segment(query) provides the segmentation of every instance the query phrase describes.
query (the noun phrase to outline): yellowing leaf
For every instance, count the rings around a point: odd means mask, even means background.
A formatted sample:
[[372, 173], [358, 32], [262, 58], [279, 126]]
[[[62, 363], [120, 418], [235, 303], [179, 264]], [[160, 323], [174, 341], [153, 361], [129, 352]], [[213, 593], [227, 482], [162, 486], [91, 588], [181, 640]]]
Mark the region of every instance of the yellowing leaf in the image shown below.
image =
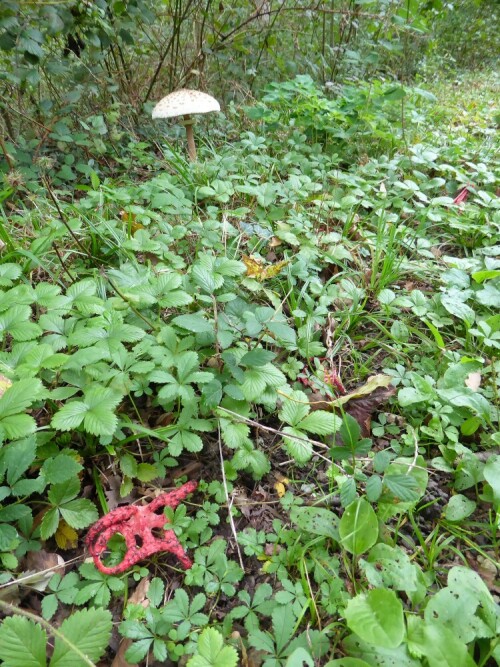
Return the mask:
[[387, 388], [391, 383], [393, 377], [383, 374], [378, 374], [368, 378], [367, 382], [346, 395], [342, 396], [331, 402], [332, 407], [343, 405], [353, 399], [371, 395], [377, 388]]
[[61, 549], [66, 550], [76, 548], [78, 540], [78, 536], [75, 530], [67, 524], [65, 520], [61, 519], [58, 526], [57, 530], [55, 534], [55, 539], [57, 544]]
[[4, 375], [0, 374], [0, 398], [2, 397], [6, 390], [12, 386], [12, 381], [6, 377]]
[[144, 225], [136, 221], [136, 216], [133, 212], [122, 210], [120, 213], [121, 220], [125, 223], [130, 227], [130, 231], [132, 235], [140, 229], [144, 229]]
[[288, 264], [289, 260], [285, 260], [272, 265], [264, 265], [262, 261], [257, 259], [253, 256], [242, 255], [242, 260], [245, 265], [247, 271], [247, 275], [260, 281], [262, 281], [276, 276], [286, 264]]
[[280, 482], [275, 482], [274, 487], [277, 493], [279, 498], [281, 498], [285, 495], [286, 491], [286, 488], [284, 484]]

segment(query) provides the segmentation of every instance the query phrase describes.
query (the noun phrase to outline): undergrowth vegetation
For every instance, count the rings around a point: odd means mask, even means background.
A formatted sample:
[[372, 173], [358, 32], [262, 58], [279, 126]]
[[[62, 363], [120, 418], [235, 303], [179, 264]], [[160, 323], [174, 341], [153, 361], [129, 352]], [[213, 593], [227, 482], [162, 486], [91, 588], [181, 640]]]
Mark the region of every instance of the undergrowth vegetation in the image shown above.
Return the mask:
[[[500, 663], [499, 606], [500, 433], [498, 428], [500, 323], [500, 224], [497, 81], [491, 73], [434, 84], [404, 85], [383, 80], [320, 86], [308, 74], [267, 85], [252, 104], [229, 107], [202, 144], [198, 163], [187, 163], [172, 131], [167, 142], [132, 141], [117, 159], [116, 175], [94, 163], [75, 171], [70, 143], [61, 138], [58, 172], [50, 159], [8, 171], [2, 196], [0, 287], [0, 562], [0, 609], [11, 614], [0, 624], [0, 660], [6, 667], [92, 665], [104, 657], [104, 664], [165, 664], [230, 667], [238, 665], [356, 667], [485, 667]], [[164, 516], [195, 564], [184, 573], [162, 553], [118, 576], [101, 573], [84, 553], [80, 539], [99, 516], [124, 504], [135, 504], [187, 479], [199, 479], [198, 491], [176, 509], [167, 508]], [[108, 542], [107, 564], [120, 563], [125, 549], [118, 535]]]

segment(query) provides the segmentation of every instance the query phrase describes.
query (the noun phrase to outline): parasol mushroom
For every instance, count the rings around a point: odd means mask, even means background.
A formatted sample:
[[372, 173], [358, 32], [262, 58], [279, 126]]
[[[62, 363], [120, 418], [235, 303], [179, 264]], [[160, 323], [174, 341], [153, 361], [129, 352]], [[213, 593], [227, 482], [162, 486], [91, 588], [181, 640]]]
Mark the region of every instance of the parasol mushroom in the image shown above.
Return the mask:
[[220, 111], [220, 106], [217, 100], [209, 95], [199, 91], [186, 89], [182, 89], [171, 93], [159, 101], [154, 108], [152, 114], [152, 119], [161, 118], [167, 118], [183, 116], [183, 123], [186, 129], [188, 145], [188, 153], [191, 161], [196, 161], [196, 150], [193, 131], [193, 120], [190, 114], [203, 113], [208, 113], [214, 111]]

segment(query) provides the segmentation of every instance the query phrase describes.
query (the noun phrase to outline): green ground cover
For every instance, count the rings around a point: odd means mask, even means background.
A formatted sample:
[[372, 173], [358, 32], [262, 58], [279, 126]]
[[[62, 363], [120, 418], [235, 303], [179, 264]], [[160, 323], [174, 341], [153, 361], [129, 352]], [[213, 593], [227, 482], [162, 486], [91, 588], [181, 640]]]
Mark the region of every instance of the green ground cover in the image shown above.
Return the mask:
[[[189, 164], [176, 129], [159, 128], [155, 141], [131, 142], [110, 176], [97, 169], [77, 170], [70, 146], [60, 137], [61, 164], [56, 174], [47, 162], [9, 172], [4, 189], [0, 278], [1, 381], [0, 416], [0, 608], [19, 612], [0, 625], [0, 661], [7, 666], [47, 665], [47, 642], [55, 646], [49, 665], [111, 664], [143, 663], [200, 666], [470, 667], [500, 664], [498, 637], [500, 470], [498, 411], [500, 327], [500, 222], [498, 132], [498, 78], [490, 73], [406, 86], [381, 81], [320, 87], [308, 75], [269, 85], [251, 104], [226, 108], [225, 114], [201, 127], [198, 163]], [[82, 538], [97, 517], [123, 504], [152, 499], [158, 489], [172, 487], [187, 479], [199, 479], [199, 490], [166, 517], [195, 563], [187, 572], [161, 554], [119, 576], [100, 574], [84, 552]], [[123, 540], [109, 542], [109, 564], [123, 558]]]

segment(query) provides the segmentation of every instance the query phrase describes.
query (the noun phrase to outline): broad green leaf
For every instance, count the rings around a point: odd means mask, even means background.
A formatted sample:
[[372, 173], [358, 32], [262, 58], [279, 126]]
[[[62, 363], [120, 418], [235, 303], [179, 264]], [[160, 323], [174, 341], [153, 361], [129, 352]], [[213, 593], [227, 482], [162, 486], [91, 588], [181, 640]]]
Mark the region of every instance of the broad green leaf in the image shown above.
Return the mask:
[[448, 576], [448, 586], [435, 594], [429, 602], [425, 610], [425, 619], [427, 623], [442, 626], [447, 629], [465, 645], [477, 638], [496, 637], [496, 606], [486, 586], [477, 573], [464, 567], [453, 567]]
[[265, 324], [267, 328], [279, 341], [283, 341], [286, 345], [287, 344], [295, 345], [297, 337], [295, 330], [287, 324], [280, 322], [271, 321]]
[[58, 506], [71, 500], [78, 495], [80, 488], [80, 480], [76, 477], [68, 480], [63, 483], [53, 485], [48, 493], [49, 500], [53, 505]]
[[500, 503], [500, 455], [493, 455], [488, 458], [485, 464], [483, 471], [484, 477], [492, 489], [494, 498], [496, 503]]
[[47, 638], [45, 632], [38, 623], [35, 623], [29, 619], [18, 616], [6, 617], [0, 626], [0, 658], [4, 667], [45, 667], [46, 663]]
[[384, 589], [375, 589], [363, 594], [358, 595], [349, 601], [344, 613], [348, 627], [363, 640], [372, 644], [385, 648], [396, 648], [402, 643], [405, 633], [405, 627], [402, 603], [393, 591]]
[[[78, 649], [81, 653], [94, 662], [98, 662], [104, 653], [109, 641], [112, 627], [112, 621], [110, 612], [103, 609], [84, 609], [74, 613], [61, 624], [60, 631], [70, 643]], [[68, 645], [56, 637], [53, 656], [50, 662], [50, 667], [79, 667], [83, 662]]]
[[368, 480], [365, 487], [366, 495], [368, 501], [372, 503], [378, 500], [382, 492], [382, 480], [379, 475], [373, 474]]
[[136, 475], [139, 480], [143, 482], [148, 482], [160, 476], [159, 469], [156, 465], [148, 463], [140, 463], [137, 467], [137, 471]]
[[314, 660], [310, 654], [306, 649], [302, 647], [297, 647], [289, 656], [285, 665], [285, 667], [303, 667], [305, 663], [309, 667], [315, 667], [315, 663]]
[[377, 542], [379, 529], [377, 517], [371, 505], [364, 498], [359, 498], [350, 504], [344, 512], [339, 524], [339, 533], [342, 546], [350, 553], [356, 555], [360, 555], [372, 547]]
[[477, 667], [475, 662], [468, 653], [466, 645], [448, 628], [438, 623], [425, 622], [418, 617], [409, 617], [408, 624], [408, 648], [414, 655], [425, 656], [430, 667]]
[[338, 542], [340, 538], [338, 529], [339, 519], [332, 511], [325, 508], [313, 507], [300, 507], [295, 505], [291, 509], [290, 516], [291, 521], [297, 525], [302, 530], [313, 534], [332, 538]]
[[197, 353], [193, 351], [186, 351], [177, 356], [175, 363], [177, 369], [177, 373], [178, 379], [180, 383], [185, 383], [187, 378], [191, 372], [198, 366], [199, 362], [199, 358]]
[[255, 401], [260, 397], [266, 388], [267, 384], [267, 378], [263, 367], [253, 368], [246, 370], [244, 380], [241, 386], [241, 389], [247, 401]]
[[476, 502], [461, 494], [457, 494], [451, 497], [445, 509], [444, 514], [445, 518], [449, 521], [461, 521], [471, 515], [476, 510]]
[[154, 640], [153, 636], [149, 636], [149, 638], [139, 640], [134, 642], [127, 650], [125, 654], [125, 659], [129, 664], [134, 665], [140, 662], [146, 657]]
[[37, 425], [34, 419], [30, 415], [24, 414], [17, 414], [2, 418], [0, 421], [0, 432], [3, 432], [4, 436], [9, 439], [18, 439], [29, 435], [35, 432]]
[[112, 436], [116, 429], [118, 422], [117, 416], [111, 412], [107, 406], [104, 405], [100, 406], [95, 406], [92, 408], [87, 410], [83, 422], [85, 431], [94, 435], [105, 435]]
[[399, 547], [392, 547], [386, 544], [379, 543], [372, 548], [366, 558], [360, 560], [360, 567], [364, 572], [367, 579], [370, 585], [377, 588], [390, 588], [404, 591], [408, 593], [416, 591], [418, 582], [418, 567], [410, 561], [408, 554]]
[[359, 636], [354, 634], [349, 636], [344, 640], [343, 645], [344, 651], [350, 656], [357, 657], [367, 661], [370, 667], [422, 667], [422, 663], [419, 659], [412, 657], [409, 653], [405, 643], [401, 644], [396, 648], [386, 648], [372, 644], [362, 640]]
[[468, 324], [472, 324], [475, 320], [475, 311], [457, 296], [459, 295], [445, 293], [441, 295], [441, 302], [445, 309], [451, 314], [462, 320], [466, 321]]

